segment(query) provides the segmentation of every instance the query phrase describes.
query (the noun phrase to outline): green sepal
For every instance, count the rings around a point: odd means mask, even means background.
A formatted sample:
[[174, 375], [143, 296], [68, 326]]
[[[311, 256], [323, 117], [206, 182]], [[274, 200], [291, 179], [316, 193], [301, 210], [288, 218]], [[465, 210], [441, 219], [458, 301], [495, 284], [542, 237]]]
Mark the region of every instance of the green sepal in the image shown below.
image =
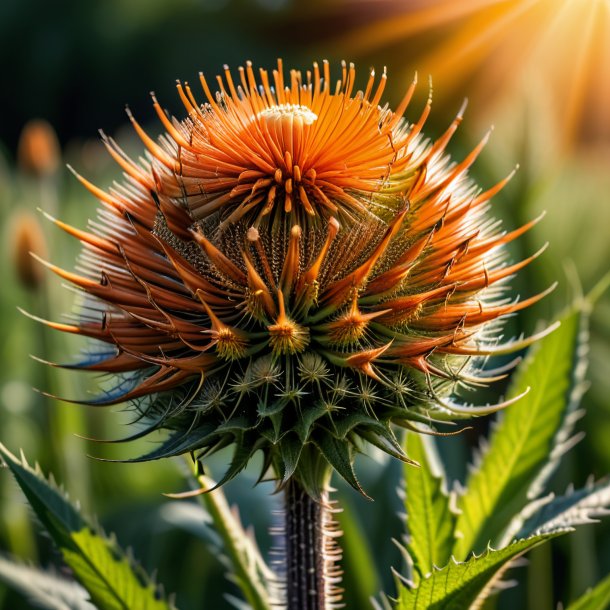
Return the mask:
[[358, 435], [371, 444], [386, 453], [409, 465], [418, 466], [417, 462], [409, 458], [402, 448], [389, 427], [380, 424], [374, 429], [362, 429], [358, 431]]
[[242, 415], [242, 416], [231, 417], [230, 419], [215, 427], [216, 432], [220, 434], [223, 433], [237, 433], [251, 430], [256, 427], [256, 423], [254, 420]]
[[295, 424], [292, 429], [299, 437], [304, 444], [310, 439], [311, 430], [315, 422], [323, 416], [328, 413], [327, 409], [325, 407], [318, 404], [304, 409], [301, 408], [301, 412]]
[[350, 432], [356, 427], [360, 427], [363, 429], [367, 427], [373, 427], [379, 425], [379, 421], [362, 411], [360, 412], [351, 413], [333, 422], [337, 439], [345, 439]]
[[257, 406], [257, 412], [259, 416], [264, 417], [270, 416], [281, 412], [287, 405], [287, 401], [282, 399], [269, 403], [260, 401]]
[[138, 457], [125, 460], [108, 460], [104, 459], [101, 461], [115, 461], [131, 463], [151, 461], [183, 454], [210, 445], [217, 440], [219, 436], [216, 426], [209, 424], [204, 424], [194, 429], [186, 434], [178, 432], [165, 439], [158, 448], [148, 453]]
[[314, 443], [306, 443], [303, 447], [293, 478], [297, 479], [309, 496], [315, 499], [320, 499], [327, 490], [332, 471], [328, 462]]
[[353, 467], [353, 460], [351, 443], [347, 443], [336, 438], [328, 433], [324, 433], [314, 440], [314, 441], [324, 457], [333, 469], [352, 487], [368, 499], [372, 499], [364, 492], [357, 479]]
[[303, 444], [295, 434], [289, 433], [284, 436], [278, 446], [278, 452], [281, 463], [282, 471], [277, 473], [281, 477], [282, 483], [285, 483], [294, 473], [297, 468], [298, 464], [303, 448]]
[[256, 452], [267, 445], [267, 440], [263, 438], [255, 431], [250, 433], [244, 433], [235, 437], [235, 447], [230, 466], [222, 477], [210, 491], [219, 487], [231, 480], [245, 468], [252, 457]]

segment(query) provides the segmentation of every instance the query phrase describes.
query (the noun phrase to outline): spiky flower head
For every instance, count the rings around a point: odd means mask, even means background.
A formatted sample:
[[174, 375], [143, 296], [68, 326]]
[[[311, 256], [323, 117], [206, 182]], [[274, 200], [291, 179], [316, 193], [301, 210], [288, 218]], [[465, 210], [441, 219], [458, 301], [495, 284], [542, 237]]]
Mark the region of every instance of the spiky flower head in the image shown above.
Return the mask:
[[504, 405], [464, 407], [448, 399], [455, 386], [490, 381], [480, 371], [480, 361], [492, 353], [519, 348], [523, 342], [498, 346], [498, 321], [541, 297], [515, 302], [505, 299], [505, 281], [534, 257], [509, 266], [502, 247], [526, 231], [533, 222], [507, 234], [487, 215], [490, 199], [507, 180], [483, 192], [466, 175], [487, 137], [463, 160], [454, 164], [444, 150], [462, 118], [461, 111], [441, 138], [432, 143], [420, 134], [430, 109], [430, 100], [417, 120], [402, 118], [416, 86], [414, 81], [395, 112], [380, 103], [387, 75], [371, 73], [364, 89], [356, 91], [354, 66], [343, 64], [343, 76], [333, 84], [327, 62], [304, 74], [293, 69], [286, 82], [281, 62], [271, 75], [248, 64], [234, 78], [226, 67], [214, 94], [202, 74], [200, 80], [207, 101], [200, 105], [188, 84], [176, 86], [188, 114], [183, 121], [168, 117], [153, 96], [153, 104], [166, 131], [156, 142], [129, 116], [147, 151], [145, 158], [133, 161], [107, 136], [104, 143], [125, 174], [124, 181], [105, 192], [77, 176], [103, 204], [87, 232], [54, 221], [83, 243], [79, 274], [48, 266], [89, 295], [74, 324], [51, 324], [58, 329], [95, 338], [102, 346], [76, 368], [116, 374], [117, 383], [94, 402], [100, 405], [131, 401], [146, 425], [130, 439], [162, 428], [171, 432], [158, 449], [140, 459], [155, 459], [191, 451], [198, 459], [233, 444], [235, 453], [224, 480], [235, 476], [259, 449], [265, 456], [263, 470], [273, 467], [280, 483], [294, 475], [315, 495], [317, 477], [329, 464], [357, 488], [351, 457], [363, 440], [406, 460], [391, 425], [414, 427], [490, 412]]

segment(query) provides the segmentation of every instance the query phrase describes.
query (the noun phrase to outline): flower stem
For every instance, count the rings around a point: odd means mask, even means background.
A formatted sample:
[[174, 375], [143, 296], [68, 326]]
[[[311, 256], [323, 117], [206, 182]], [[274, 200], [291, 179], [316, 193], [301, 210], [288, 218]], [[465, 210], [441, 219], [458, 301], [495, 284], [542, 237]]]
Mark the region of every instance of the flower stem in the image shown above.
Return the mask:
[[197, 493], [210, 516], [216, 530], [222, 540], [224, 547], [224, 551], [230, 563], [234, 578], [250, 607], [254, 610], [271, 610], [275, 605], [273, 601], [274, 594], [273, 585], [274, 575], [264, 561], [253, 538], [247, 532], [244, 528], [237, 512], [231, 509], [222, 489], [215, 488], [216, 483], [201, 472], [199, 463], [185, 457], [185, 460], [200, 488]]
[[334, 584], [340, 580], [340, 572], [334, 563], [340, 558], [340, 552], [334, 543], [334, 539], [338, 534], [335, 523], [331, 517], [331, 510], [326, 492], [318, 499], [313, 499], [294, 477], [285, 486], [285, 543], [286, 565], [286, 597], [288, 610], [329, 610], [340, 598], [340, 592]]

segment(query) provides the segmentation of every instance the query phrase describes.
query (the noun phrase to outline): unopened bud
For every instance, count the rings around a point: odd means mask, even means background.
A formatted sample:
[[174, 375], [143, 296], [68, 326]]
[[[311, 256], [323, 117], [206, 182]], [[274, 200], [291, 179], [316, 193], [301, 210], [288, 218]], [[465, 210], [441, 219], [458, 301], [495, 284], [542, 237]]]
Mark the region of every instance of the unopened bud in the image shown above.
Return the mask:
[[17, 211], [9, 225], [10, 231], [11, 257], [17, 277], [22, 285], [29, 290], [35, 290], [41, 286], [44, 280], [44, 268], [32, 257], [30, 252], [46, 259], [47, 251], [46, 239], [37, 217], [29, 212]]
[[47, 121], [40, 119], [33, 119], [28, 122], [22, 130], [18, 145], [17, 157], [19, 166], [25, 171], [40, 177], [51, 175], [58, 169], [61, 157], [60, 146], [55, 131]]

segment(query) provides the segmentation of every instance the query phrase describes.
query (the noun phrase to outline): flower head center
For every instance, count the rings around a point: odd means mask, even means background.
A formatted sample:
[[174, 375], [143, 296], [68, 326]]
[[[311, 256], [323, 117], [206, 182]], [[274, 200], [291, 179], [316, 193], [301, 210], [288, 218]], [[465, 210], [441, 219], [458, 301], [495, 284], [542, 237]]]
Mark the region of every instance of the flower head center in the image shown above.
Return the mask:
[[216, 350], [220, 358], [224, 360], [235, 360], [244, 357], [245, 354], [246, 340], [231, 329], [227, 327], [224, 327], [215, 333], [216, 335]]
[[301, 326], [289, 318], [286, 318], [273, 325], [268, 326], [268, 330], [270, 339], [270, 345], [275, 354], [291, 355], [302, 352], [308, 346], [310, 338], [308, 329]]
[[300, 129], [305, 125], [311, 125], [319, 118], [314, 112], [306, 106], [294, 104], [281, 104], [268, 107], [259, 112], [256, 116], [260, 119], [264, 119], [268, 126], [295, 128]]

